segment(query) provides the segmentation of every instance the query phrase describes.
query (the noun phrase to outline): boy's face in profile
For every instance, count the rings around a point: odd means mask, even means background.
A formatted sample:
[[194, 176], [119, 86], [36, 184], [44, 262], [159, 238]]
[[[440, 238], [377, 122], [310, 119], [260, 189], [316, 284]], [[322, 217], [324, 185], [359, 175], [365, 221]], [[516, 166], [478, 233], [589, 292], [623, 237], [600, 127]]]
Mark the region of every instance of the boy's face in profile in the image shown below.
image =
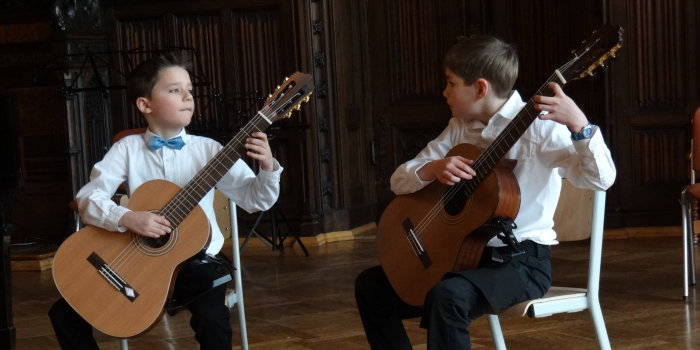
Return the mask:
[[446, 85], [443, 94], [454, 118], [462, 120], [469, 121], [480, 118], [476, 113], [475, 103], [478, 99], [478, 90], [475, 84], [465, 84], [464, 80], [453, 72], [448, 68], [445, 69]]
[[189, 74], [186, 70], [180, 67], [175, 66], [162, 69], [159, 73], [156, 83], [152, 89], [150, 98], [142, 97], [146, 100], [142, 112], [147, 118], [150, 126], [155, 129], [179, 130], [190, 124], [194, 109], [194, 102], [192, 92], [192, 85]]

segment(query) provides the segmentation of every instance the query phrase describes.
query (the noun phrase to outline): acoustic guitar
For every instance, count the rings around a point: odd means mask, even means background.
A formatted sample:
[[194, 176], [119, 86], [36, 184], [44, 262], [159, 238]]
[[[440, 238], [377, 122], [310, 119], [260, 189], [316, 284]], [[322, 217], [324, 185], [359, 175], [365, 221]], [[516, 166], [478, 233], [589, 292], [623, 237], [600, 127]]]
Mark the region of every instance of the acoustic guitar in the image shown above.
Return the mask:
[[54, 256], [53, 269], [54, 281], [61, 295], [79, 314], [98, 330], [109, 335], [122, 338], [136, 336], [150, 329], [162, 316], [165, 304], [169, 299], [179, 265], [203, 249], [210, 240], [210, 228], [208, 220], [198, 203], [245, 152], [244, 144], [247, 137], [255, 131], [263, 131], [275, 121], [290, 117], [292, 112], [300, 109], [302, 103], [308, 102], [314, 86], [311, 75], [297, 72], [292, 75], [267, 98], [263, 107], [183, 188], [164, 180], [154, 180], [144, 183], [132, 193], [128, 206], [132, 210], [157, 212], [166, 217], [173, 227], [173, 232], [157, 239], [144, 237], [131, 232], [120, 233], [110, 232], [94, 226], [88, 226], [71, 235], [61, 245]]
[[[515, 162], [501, 159], [538, 116], [539, 112], [534, 109], [534, 103], [531, 98], [523, 108], [487, 149], [481, 152], [473, 145], [463, 144], [454, 147], [446, 156], [458, 155], [475, 160], [472, 166], [477, 175], [471, 180], [464, 180], [452, 186], [444, 185], [436, 181], [414, 193], [398, 196], [391, 201], [383, 213], [378, 226], [377, 247], [380, 262], [392, 286], [403, 301], [416, 306], [422, 305], [427, 292], [448, 272], [475, 268], [478, 264], [486, 244], [497, 232], [487, 226], [494, 218], [515, 218], [519, 209], [520, 195], [518, 184], [512, 172]], [[556, 82], [563, 86], [571, 81], [589, 76], [621, 47], [622, 37], [622, 28], [614, 26], [604, 26], [593, 33], [563, 66], [559, 67], [539, 89], [535, 95], [549, 94], [548, 82]]]

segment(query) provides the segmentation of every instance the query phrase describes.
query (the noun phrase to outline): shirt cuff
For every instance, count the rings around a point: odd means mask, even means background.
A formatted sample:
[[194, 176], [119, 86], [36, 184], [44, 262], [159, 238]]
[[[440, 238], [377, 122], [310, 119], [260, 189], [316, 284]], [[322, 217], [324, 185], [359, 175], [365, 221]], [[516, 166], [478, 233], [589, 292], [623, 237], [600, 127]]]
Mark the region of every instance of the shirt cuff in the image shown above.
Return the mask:
[[258, 176], [259, 176], [268, 183], [279, 183], [281, 176], [281, 174], [284, 169], [277, 160], [273, 158], [273, 171], [266, 171], [260, 168]]
[[110, 227], [110, 231], [114, 231], [123, 232], [127, 231], [127, 228], [123, 226], [118, 226], [119, 222], [123, 216], [123, 215], [132, 210], [125, 207], [117, 205], [112, 208], [109, 214], [108, 221], [105, 225]]

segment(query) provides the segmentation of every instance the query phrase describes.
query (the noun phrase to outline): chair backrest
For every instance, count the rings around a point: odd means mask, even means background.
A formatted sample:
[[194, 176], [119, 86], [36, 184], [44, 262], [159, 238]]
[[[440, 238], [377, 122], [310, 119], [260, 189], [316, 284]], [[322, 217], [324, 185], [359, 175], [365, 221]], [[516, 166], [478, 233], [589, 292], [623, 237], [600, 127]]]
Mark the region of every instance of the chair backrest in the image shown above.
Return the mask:
[[230, 206], [234, 205], [224, 194], [217, 190], [215, 190], [214, 202], [214, 206], [217, 222], [221, 232], [225, 239], [232, 237], [232, 232], [237, 233], [237, 229], [235, 226], [237, 222], [236, 218], [230, 216], [235, 215], [235, 209], [231, 210]]
[[132, 129], [126, 129], [121, 131], [114, 135], [111, 141], [113, 145], [114, 144], [121, 139], [127, 136], [135, 134], [140, 134], [144, 133], [147, 129], [148, 128], [134, 128]]
[[554, 229], [557, 234], [558, 241], [573, 241], [586, 239], [591, 236], [592, 220], [593, 201], [595, 191], [587, 189], [580, 189], [575, 187], [567, 180], [563, 178], [561, 192], [554, 217]]
[[589, 269], [587, 285], [588, 296], [597, 298], [599, 287], [600, 271], [602, 260], [602, 247], [604, 231], [604, 224], [606, 192], [577, 188], [564, 179], [562, 185], [562, 191], [554, 217], [555, 223], [555, 229], [558, 241], [573, 241], [591, 238], [590, 246]]

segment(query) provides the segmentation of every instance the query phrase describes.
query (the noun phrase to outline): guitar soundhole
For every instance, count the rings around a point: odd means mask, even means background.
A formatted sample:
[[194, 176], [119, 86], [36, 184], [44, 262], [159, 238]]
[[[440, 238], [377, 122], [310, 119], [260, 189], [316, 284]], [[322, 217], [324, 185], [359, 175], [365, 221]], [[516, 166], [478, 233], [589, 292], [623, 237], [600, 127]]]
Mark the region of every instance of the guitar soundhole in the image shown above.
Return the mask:
[[159, 256], [168, 253], [174, 246], [177, 240], [178, 234], [178, 228], [175, 228], [172, 232], [157, 238], [144, 237], [136, 234], [132, 234], [132, 240], [135, 246], [144, 254], [152, 256]]
[[465, 208], [468, 198], [464, 190], [458, 190], [450, 195], [443, 197], [443, 206], [445, 211], [448, 215], [455, 216], [459, 214]]
[[167, 244], [169, 242], [171, 233], [168, 233], [158, 238], [154, 238], [148, 237], [143, 239], [145, 244], [146, 245], [152, 249], [157, 249], [161, 248]]

